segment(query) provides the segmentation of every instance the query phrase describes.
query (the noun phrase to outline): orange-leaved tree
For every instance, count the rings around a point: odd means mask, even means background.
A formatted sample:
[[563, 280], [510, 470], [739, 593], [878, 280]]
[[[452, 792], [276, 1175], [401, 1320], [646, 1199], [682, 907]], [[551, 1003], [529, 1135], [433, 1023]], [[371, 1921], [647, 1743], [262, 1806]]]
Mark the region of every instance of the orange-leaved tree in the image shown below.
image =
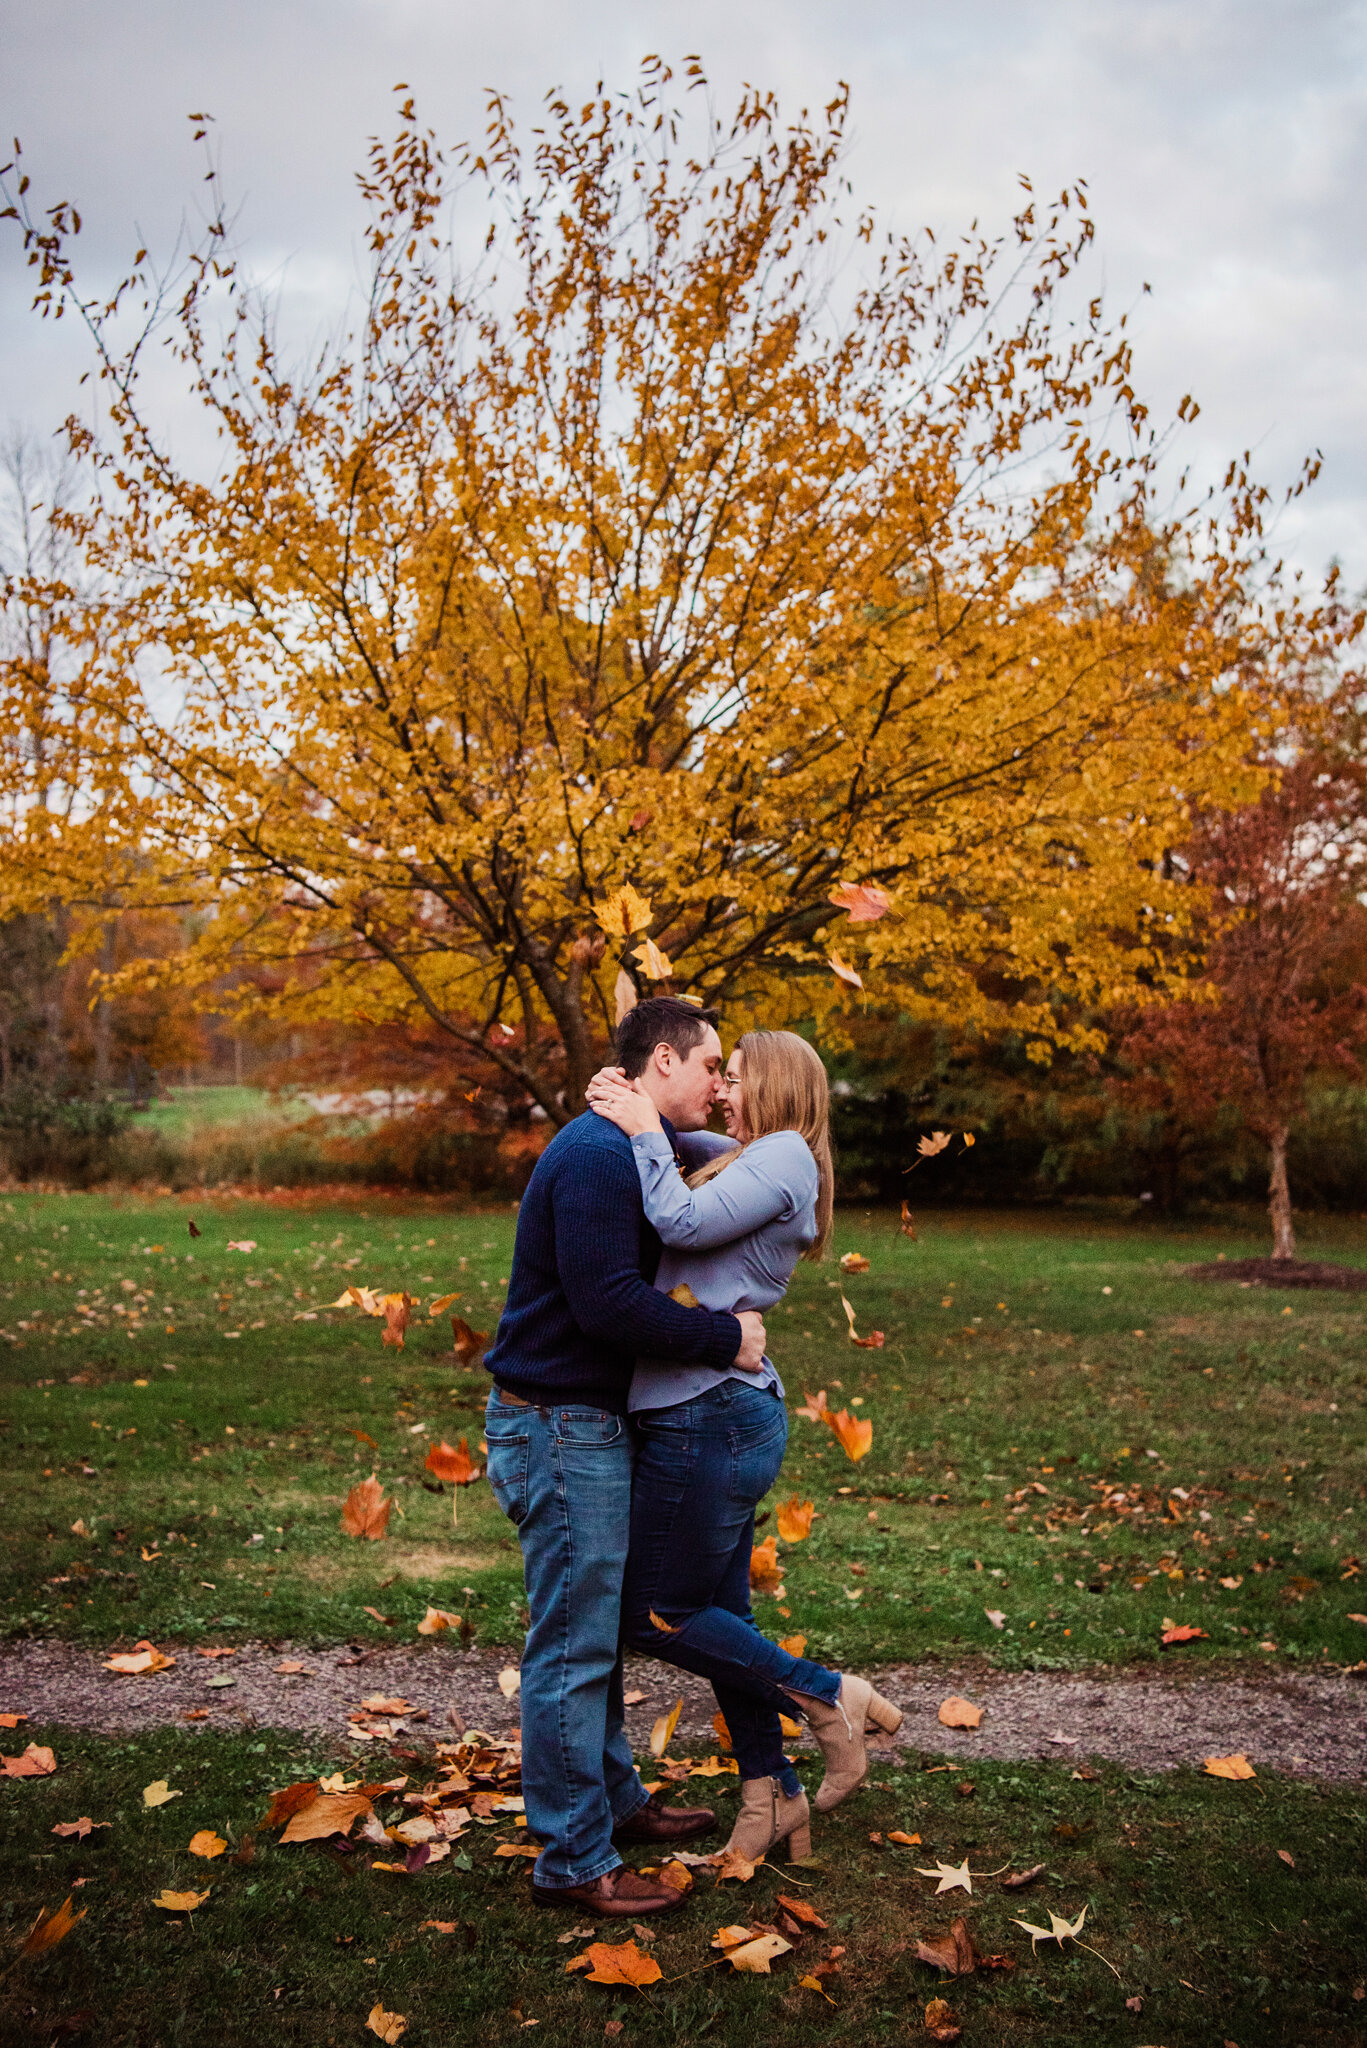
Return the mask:
[[[549, 103], [525, 155], [501, 100], [453, 173], [406, 101], [393, 144], [374, 146], [360, 187], [369, 212], [370, 296], [351, 336], [303, 368], [285, 359], [274, 309], [244, 284], [221, 209], [174, 283], [139, 262], [111, 303], [83, 298], [73, 264], [74, 212], [12, 194], [46, 311], [79, 310], [94, 333], [108, 418], [71, 431], [94, 476], [79, 539], [97, 582], [58, 709], [77, 704], [81, 790], [65, 832], [12, 813], [7, 856], [16, 893], [35, 869], [73, 898], [200, 905], [203, 924], [176, 973], [300, 1019], [428, 1020], [563, 1120], [575, 1110], [617, 1010], [648, 983], [779, 1020], [837, 1012], [862, 982], [927, 1016], [981, 1024], [1009, 1016], [1041, 1045], [1082, 1032], [1076, 1016], [1163, 972], [1165, 935], [1188, 907], [1159, 866], [1188, 810], [1249, 795], [1245, 741], [1274, 637], [1316, 632], [1290, 608], [1267, 620], [1250, 592], [1263, 496], [1236, 465], [1218, 508], [1160, 519], [1153, 482], [1163, 446], [1133, 388], [1129, 344], [1080, 293], [1077, 269], [1093, 233], [1081, 187], [1023, 210], [1002, 238], [903, 239], [841, 216], [845, 96], [787, 126], [769, 97], [748, 91], [729, 123], [670, 104], [670, 72], [652, 61], [635, 95]], [[214, 476], [188, 472], [156, 425], [144, 367], [156, 334], [178, 355], [224, 451]], [[459, 267], [472, 209], [489, 222], [482, 260]]]

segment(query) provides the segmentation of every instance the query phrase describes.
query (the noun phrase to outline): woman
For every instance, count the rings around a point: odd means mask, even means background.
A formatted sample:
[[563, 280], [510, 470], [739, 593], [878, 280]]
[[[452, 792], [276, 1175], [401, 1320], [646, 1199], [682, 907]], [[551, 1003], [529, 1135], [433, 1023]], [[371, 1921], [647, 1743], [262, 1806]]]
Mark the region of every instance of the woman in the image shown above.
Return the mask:
[[[779, 1375], [767, 1357], [757, 1373], [638, 1361], [629, 1401], [640, 1443], [633, 1485], [631, 1544], [623, 1596], [623, 1631], [632, 1647], [710, 1678], [727, 1723], [741, 1776], [742, 1808], [729, 1845], [752, 1861], [787, 1840], [790, 1856], [810, 1854], [809, 1801], [784, 1753], [779, 1711], [795, 1701], [808, 1720], [827, 1762], [816, 1808], [829, 1811], [867, 1776], [866, 1721], [894, 1733], [903, 1717], [867, 1683], [791, 1654], [759, 1632], [750, 1608], [749, 1573], [756, 1505], [779, 1476], [787, 1440], [787, 1417]], [[827, 1076], [815, 1051], [794, 1033], [757, 1031], [742, 1036], [724, 1075], [722, 1109], [729, 1136], [679, 1134], [686, 1181], [651, 1100], [614, 1070], [604, 1070], [589, 1087], [589, 1104], [632, 1138], [646, 1214], [665, 1246], [654, 1285], [669, 1293], [684, 1289], [709, 1309], [766, 1309], [782, 1298], [798, 1257], [820, 1259], [830, 1235], [833, 1193]]]

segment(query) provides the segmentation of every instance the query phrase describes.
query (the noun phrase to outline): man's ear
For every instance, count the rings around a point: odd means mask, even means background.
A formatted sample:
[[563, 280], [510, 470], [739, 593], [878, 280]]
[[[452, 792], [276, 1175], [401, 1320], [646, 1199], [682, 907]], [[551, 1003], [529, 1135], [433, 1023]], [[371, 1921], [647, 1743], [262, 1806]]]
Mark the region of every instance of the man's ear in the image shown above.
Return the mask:
[[664, 1076], [671, 1074], [674, 1057], [674, 1049], [666, 1042], [661, 1041], [652, 1050], [652, 1064], [657, 1072]]

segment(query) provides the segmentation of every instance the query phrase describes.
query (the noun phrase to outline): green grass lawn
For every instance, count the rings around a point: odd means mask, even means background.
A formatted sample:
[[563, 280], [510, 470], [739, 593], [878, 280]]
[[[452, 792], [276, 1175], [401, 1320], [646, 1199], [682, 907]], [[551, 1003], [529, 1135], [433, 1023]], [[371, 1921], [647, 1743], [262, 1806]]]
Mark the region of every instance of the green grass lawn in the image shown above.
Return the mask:
[[171, 1088], [137, 1116], [138, 1125], [156, 1129], [169, 1136], [185, 1136], [205, 1126], [222, 1127], [265, 1120], [287, 1124], [312, 1114], [306, 1106], [288, 1097], [277, 1096], [267, 1090], [245, 1085], [222, 1084]]
[[[1208, 1630], [1182, 1657], [1357, 1661], [1367, 1654], [1363, 1526], [1367, 1344], [1363, 1297], [1195, 1284], [1180, 1275], [1183, 1261], [1258, 1248], [1234, 1229], [1173, 1232], [1057, 1216], [939, 1215], [910, 1243], [884, 1214], [842, 1213], [835, 1247], [870, 1257], [867, 1275], [804, 1265], [769, 1327], [793, 1410], [816, 1389], [874, 1424], [872, 1452], [853, 1465], [827, 1429], [797, 1416], [781, 1493], [816, 1501], [811, 1538], [787, 1547], [785, 1594], [760, 1603], [762, 1619], [808, 1635], [814, 1654], [845, 1663], [979, 1652], [1007, 1667], [1153, 1659], [1165, 1617]], [[405, 1634], [430, 1601], [468, 1611], [483, 1644], [518, 1640], [521, 1560], [482, 1483], [465, 1491], [453, 1532], [450, 1494], [424, 1490], [423, 1458], [432, 1439], [478, 1438], [487, 1378], [452, 1358], [449, 1320], [417, 1314], [403, 1352], [383, 1348], [378, 1321], [326, 1306], [352, 1280], [431, 1297], [458, 1289], [456, 1312], [491, 1330], [512, 1256], [513, 1211], [466, 1215], [428, 1204], [199, 1203], [17, 1195], [0, 1200], [0, 1361], [5, 1384], [0, 1612], [10, 1633], [64, 1634], [110, 1644], [142, 1636], [392, 1637], [364, 1609], [378, 1604]], [[386, 1542], [355, 1542], [338, 1525], [346, 1490], [374, 1468], [397, 1504]], [[1326, 1221], [1304, 1233], [1310, 1253], [1362, 1260], [1362, 1227]], [[846, 1337], [841, 1288], [856, 1307], [860, 1331], [884, 1330], [883, 1350], [855, 1350]]]
[[[1286, 1782], [1222, 1783], [1186, 1772], [1144, 1780], [1107, 1768], [1082, 1781], [1061, 1765], [974, 1764], [970, 1780], [908, 1764], [882, 1768], [873, 1786], [821, 1824], [819, 1868], [763, 1867], [746, 1886], [701, 1878], [680, 1913], [650, 1928], [662, 1979], [643, 1994], [589, 1984], [563, 1967], [583, 1947], [570, 1916], [531, 1907], [525, 1860], [494, 1856], [516, 1823], [471, 1828], [447, 1860], [412, 1878], [367, 1868], [374, 1851], [344, 1855], [321, 1844], [285, 1847], [260, 1826], [270, 1790], [326, 1770], [356, 1770], [355, 1757], [326, 1741], [166, 1730], [115, 1743], [35, 1730], [57, 1753], [55, 1776], [3, 1785], [0, 1848], [10, 1942], [69, 1895], [88, 1915], [50, 1955], [14, 1964], [0, 1987], [0, 2032], [7, 2043], [77, 2041], [143, 2048], [276, 2042], [319, 2048], [374, 2040], [363, 2024], [375, 2003], [407, 2019], [406, 2047], [515, 2039], [535, 2021], [537, 2041], [577, 2048], [587, 2039], [665, 2045], [703, 2039], [802, 2048], [819, 2041], [920, 2042], [924, 2004], [942, 1994], [962, 2021], [965, 2047], [1070, 2048], [1076, 2042], [1298, 2048], [1360, 2041], [1363, 2006], [1363, 1792]], [[779, 1893], [802, 1897], [823, 1919], [767, 1977], [740, 1977], [709, 1946], [718, 1927], [776, 1921]], [[962, 1912], [979, 1951], [1011, 1957], [1017, 1967], [944, 1984], [914, 1953]], [[1084, 1948], [1031, 1945], [1015, 1918], [1048, 1927], [1050, 1910], [1072, 1920], [1085, 1905]], [[967, 1861], [975, 1890], [942, 1895], [915, 1870]], [[211, 1895], [193, 1917], [153, 1906], [161, 1890], [200, 1891]], [[836, 1946], [844, 1951], [825, 1998], [798, 1982]], [[187, 1853], [191, 1835], [204, 1828], [227, 1840], [230, 1853], [207, 1863]], [[1046, 1868], [1029, 1890], [1008, 1895], [992, 1872]], [[110, 1824], [78, 1842], [50, 1830], [81, 1815]], [[735, 1782], [707, 1780], [706, 1791], [729, 1823]], [[159, 1778], [182, 1796], [149, 1811], [141, 1790]], [[410, 1756], [384, 1765], [425, 1783], [425, 1765]], [[594, 1938], [618, 1943], [633, 1930], [595, 1923]], [[921, 1835], [919, 1847], [886, 1843], [892, 1828]]]
[[[970, 1778], [904, 1760], [821, 1827], [822, 1867], [695, 1893], [652, 1946], [666, 1979], [641, 1996], [565, 1975], [567, 1920], [529, 1907], [524, 1859], [493, 1856], [504, 1828], [472, 1829], [458, 1855], [410, 1880], [319, 1847], [284, 1849], [258, 1827], [270, 1789], [357, 1762], [333, 1740], [182, 1727], [116, 1740], [25, 1727], [2, 1746], [50, 1742], [56, 1774], [0, 1784], [4, 1908], [12, 1938], [70, 1893], [88, 1916], [50, 1956], [13, 1962], [0, 1984], [3, 2039], [133, 2045], [362, 2042], [372, 2005], [405, 2015], [411, 2045], [511, 2038], [532, 2020], [545, 2043], [694, 2041], [922, 2040], [925, 2002], [945, 1994], [972, 2044], [1345, 2044], [1362, 2038], [1363, 1791], [1260, 1777], [1251, 1783], [976, 1761]], [[869, 1256], [867, 1275], [804, 1266], [770, 1331], [793, 1407], [818, 1389], [874, 1424], [871, 1454], [852, 1465], [826, 1428], [797, 1417], [783, 1488], [817, 1503], [811, 1538], [785, 1547], [786, 1590], [759, 1603], [765, 1623], [808, 1635], [813, 1654], [849, 1663], [977, 1652], [1009, 1667], [1153, 1660], [1165, 1616], [1207, 1629], [1182, 1659], [1357, 1662], [1367, 1648], [1362, 1579], [1364, 1325], [1361, 1298], [1195, 1286], [1179, 1275], [1182, 1261], [1261, 1248], [1236, 1230], [1179, 1233], [1057, 1216], [936, 1216], [911, 1244], [887, 1216], [845, 1212], [836, 1248]], [[492, 1329], [509, 1266], [514, 1218], [371, 1200], [348, 1207], [14, 1196], [0, 1199], [0, 1369], [5, 1375], [2, 1611], [9, 1634], [63, 1635], [102, 1644], [268, 1638], [407, 1640], [429, 1601], [467, 1613], [480, 1644], [517, 1644], [521, 1562], [482, 1483], [453, 1503], [422, 1486], [428, 1443], [478, 1435], [486, 1380], [452, 1359], [448, 1319], [416, 1318], [402, 1353], [383, 1348], [378, 1322], [325, 1306], [351, 1281], [432, 1296], [457, 1289], [468, 1321]], [[740, 1978], [708, 1948], [718, 1926], [774, 1919], [778, 1890], [799, 1888], [829, 1924], [765, 1978]], [[1011, 1955], [1018, 1968], [941, 1986], [914, 1949], [963, 1910], [979, 1950]], [[353, 1542], [338, 1527], [345, 1491], [374, 1468], [396, 1504], [385, 1542]], [[992, 1878], [941, 1897], [911, 1866], [967, 1858], [974, 1873], [1046, 1864], [1037, 1885], [1013, 1898]], [[1042, 1923], [1088, 1906], [1084, 1949], [1031, 1948], [1012, 1915]], [[199, 1827], [255, 1844], [251, 1862], [197, 1863], [186, 1846]], [[1310, 1254], [1362, 1259], [1361, 1229], [1329, 1223], [1305, 1232]], [[798, 1982], [835, 1944], [846, 1950], [828, 2002]], [[194, 1917], [154, 1909], [155, 1893], [210, 1886]], [[882, 1351], [848, 1344], [841, 1286], [866, 1330], [885, 1331]], [[113, 1824], [79, 1843], [50, 1832], [83, 1814]], [[164, 1776], [184, 1797], [147, 1811], [141, 1787]], [[735, 1781], [706, 1782], [729, 1825]], [[870, 1839], [895, 1827], [923, 1837], [913, 1850]], [[413, 1751], [376, 1774], [429, 1768]]]

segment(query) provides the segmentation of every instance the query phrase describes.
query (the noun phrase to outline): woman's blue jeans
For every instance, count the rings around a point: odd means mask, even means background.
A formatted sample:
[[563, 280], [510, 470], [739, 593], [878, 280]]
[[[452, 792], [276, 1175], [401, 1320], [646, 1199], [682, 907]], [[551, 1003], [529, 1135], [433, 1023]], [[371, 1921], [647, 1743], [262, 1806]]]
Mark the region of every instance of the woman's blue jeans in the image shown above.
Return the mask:
[[[792, 1793], [798, 1784], [785, 1755], [778, 1713], [794, 1708], [786, 1689], [832, 1702], [839, 1696], [839, 1674], [804, 1658], [794, 1657], [762, 1634], [751, 1611], [749, 1574], [756, 1506], [780, 1474], [789, 1430], [784, 1403], [771, 1390], [728, 1379], [690, 1402], [634, 1414], [637, 1450], [632, 1496], [631, 1534], [622, 1608], [624, 1638], [634, 1649], [710, 1679], [727, 1724], [742, 1780], [776, 1775]], [[668, 1635], [655, 1626], [651, 1612], [670, 1625]]]

